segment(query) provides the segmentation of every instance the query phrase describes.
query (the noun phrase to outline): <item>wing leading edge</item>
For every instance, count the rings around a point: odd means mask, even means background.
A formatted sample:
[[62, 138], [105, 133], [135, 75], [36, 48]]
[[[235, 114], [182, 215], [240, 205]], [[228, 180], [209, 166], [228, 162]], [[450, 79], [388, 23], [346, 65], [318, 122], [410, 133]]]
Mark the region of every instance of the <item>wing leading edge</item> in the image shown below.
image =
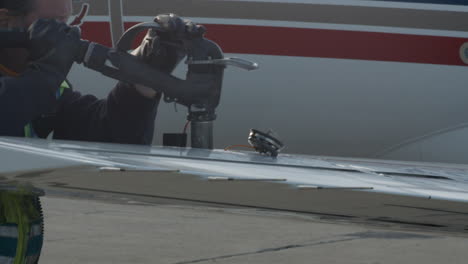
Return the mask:
[[90, 191], [104, 193], [194, 201], [282, 210], [407, 224], [447, 230], [468, 231], [468, 167], [463, 165], [432, 164], [368, 160], [342, 160], [333, 158], [287, 155], [275, 159], [251, 153], [247, 153], [171, 148], [131, 146], [124, 145], [8, 138], [0, 138], [0, 154], [2, 162], [0, 168], [0, 185], [6, 186], [18, 183], [30, 183], [46, 191], [57, 189], [79, 191]]

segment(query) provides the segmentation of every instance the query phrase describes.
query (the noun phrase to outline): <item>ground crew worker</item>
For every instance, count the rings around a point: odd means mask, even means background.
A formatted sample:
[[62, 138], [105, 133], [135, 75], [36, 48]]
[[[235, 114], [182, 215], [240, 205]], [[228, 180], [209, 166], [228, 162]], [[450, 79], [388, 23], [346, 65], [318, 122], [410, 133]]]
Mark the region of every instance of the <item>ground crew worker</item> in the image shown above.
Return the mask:
[[[55, 139], [81, 140], [122, 143], [151, 144], [155, 118], [161, 95], [146, 87], [119, 82], [106, 99], [100, 100], [91, 95], [83, 95], [71, 89], [71, 85], [65, 79], [75, 59], [73, 50], [75, 41], [80, 38], [80, 32], [64, 24], [71, 12], [71, 0], [0, 0], [0, 30], [7, 30], [15, 28], [28, 29], [33, 42], [30, 48], [10, 48], [0, 49], [0, 136], [35, 137], [45, 138], [52, 132]], [[37, 263], [43, 242], [42, 232], [37, 229], [43, 225], [38, 195], [18, 189], [6, 191], [0, 188], [0, 262], [20, 264], [25, 263]], [[143, 61], [162, 71], [171, 72], [182, 57], [180, 51], [172, 46], [159, 45], [161, 39], [168, 41], [174, 41], [186, 35], [198, 34], [197, 29], [201, 28], [172, 15], [161, 15], [154, 20], [170, 31], [161, 37], [150, 31], [134, 54]]]
[[[146, 87], [119, 82], [106, 99], [100, 100], [90, 95], [83, 96], [79, 93], [70, 89], [70, 85], [64, 81], [75, 59], [73, 40], [81, 38], [79, 32], [58, 21], [50, 20], [42, 24], [40, 29], [30, 29], [31, 38], [39, 39], [30, 49], [18, 48], [0, 50], [0, 136], [24, 136], [45, 138], [53, 131], [54, 138], [61, 139], [142, 144], [151, 144], [155, 118], [161, 95]], [[26, 28], [38, 18], [56, 18], [66, 21], [71, 13], [71, 0], [0, 0], [0, 28]], [[171, 46], [154, 45], [160, 40], [157, 35], [148, 34], [135, 54], [150, 65], [169, 72], [173, 70], [180, 56], [179, 52]], [[181, 22], [181, 18], [165, 16], [165, 20]], [[187, 27], [172, 27], [178, 31], [184, 31]], [[178, 32], [172, 36], [183, 37], [184, 32]], [[157, 51], [153, 50], [157, 46]]]

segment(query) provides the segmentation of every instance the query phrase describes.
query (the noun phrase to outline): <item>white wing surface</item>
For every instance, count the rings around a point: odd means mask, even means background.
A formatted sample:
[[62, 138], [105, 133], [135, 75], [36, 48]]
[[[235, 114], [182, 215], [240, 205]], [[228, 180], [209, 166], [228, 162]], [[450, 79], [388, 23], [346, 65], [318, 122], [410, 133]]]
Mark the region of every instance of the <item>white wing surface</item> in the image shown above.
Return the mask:
[[2, 137], [0, 141], [0, 187], [8, 188], [19, 183], [30, 183], [46, 192], [58, 189], [134, 195], [138, 196], [207, 202], [225, 205], [234, 205], [320, 214], [355, 219], [406, 224], [427, 228], [468, 232], [468, 166], [458, 165], [348, 159], [290, 155], [281, 155], [277, 158], [262, 156], [256, 153], [228, 152], [221, 150], [207, 150], [137, 146], [125, 145], [10, 138]]

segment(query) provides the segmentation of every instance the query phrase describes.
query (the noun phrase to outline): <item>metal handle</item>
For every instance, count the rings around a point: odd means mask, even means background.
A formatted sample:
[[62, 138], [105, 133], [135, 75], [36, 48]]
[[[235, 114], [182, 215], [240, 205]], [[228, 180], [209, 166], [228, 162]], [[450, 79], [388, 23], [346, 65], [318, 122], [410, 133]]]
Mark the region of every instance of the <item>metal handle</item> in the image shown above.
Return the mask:
[[152, 29], [163, 32], [165, 31], [158, 23], [154, 22], [146, 22], [135, 25], [127, 30], [121, 37], [116, 45], [117, 50], [122, 51], [126, 51], [130, 50], [133, 42], [139, 33], [145, 30]]
[[234, 57], [232, 58], [215, 59], [207, 60], [193, 60], [189, 59], [184, 63], [191, 65], [209, 64], [214, 65], [234, 66], [239, 68], [244, 69], [249, 71], [258, 69], [259, 67], [258, 63], [239, 58]]

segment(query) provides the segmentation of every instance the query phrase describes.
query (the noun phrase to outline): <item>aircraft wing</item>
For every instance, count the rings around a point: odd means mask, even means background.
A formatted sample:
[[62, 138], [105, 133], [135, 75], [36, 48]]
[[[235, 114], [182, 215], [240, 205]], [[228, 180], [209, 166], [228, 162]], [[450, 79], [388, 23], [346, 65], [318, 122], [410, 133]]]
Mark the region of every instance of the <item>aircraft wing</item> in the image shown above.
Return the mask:
[[369, 221], [403, 224], [426, 228], [464, 232], [468, 232], [468, 166], [460, 165], [332, 158], [283, 154], [276, 158], [267, 157], [256, 153], [193, 149], [108, 144], [0, 137], [0, 188], [10, 188], [19, 184], [31, 184], [47, 192], [59, 190], [85, 191], [169, 199], [282, 210]]

